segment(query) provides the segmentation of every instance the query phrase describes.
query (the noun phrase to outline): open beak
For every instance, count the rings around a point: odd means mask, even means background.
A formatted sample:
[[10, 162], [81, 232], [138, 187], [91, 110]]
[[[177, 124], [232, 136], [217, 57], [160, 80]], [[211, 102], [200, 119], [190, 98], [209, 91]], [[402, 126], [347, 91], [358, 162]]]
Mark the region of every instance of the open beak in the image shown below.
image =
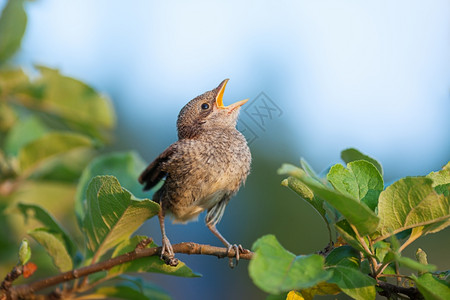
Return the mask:
[[217, 93], [216, 100], [216, 104], [218, 108], [222, 109], [226, 109], [230, 111], [230, 112], [237, 108], [238, 108], [244, 104], [248, 101], [248, 99], [242, 100], [234, 103], [230, 105], [226, 106], [223, 105], [223, 97], [226, 85], [229, 80], [230, 79], [225, 79], [225, 80], [221, 82], [222, 83], [218, 86], [219, 92]]

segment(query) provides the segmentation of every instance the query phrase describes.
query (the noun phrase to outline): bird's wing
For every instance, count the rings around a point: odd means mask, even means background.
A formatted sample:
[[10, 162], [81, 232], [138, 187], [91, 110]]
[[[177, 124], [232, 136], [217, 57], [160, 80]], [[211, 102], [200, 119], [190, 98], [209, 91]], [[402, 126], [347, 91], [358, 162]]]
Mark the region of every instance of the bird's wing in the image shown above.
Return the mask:
[[174, 143], [163, 152], [151, 163], [149, 165], [141, 174], [139, 178], [139, 182], [144, 185], [144, 190], [148, 190], [155, 186], [159, 181], [168, 174], [162, 168], [163, 163], [168, 161], [174, 153], [176, 148]]

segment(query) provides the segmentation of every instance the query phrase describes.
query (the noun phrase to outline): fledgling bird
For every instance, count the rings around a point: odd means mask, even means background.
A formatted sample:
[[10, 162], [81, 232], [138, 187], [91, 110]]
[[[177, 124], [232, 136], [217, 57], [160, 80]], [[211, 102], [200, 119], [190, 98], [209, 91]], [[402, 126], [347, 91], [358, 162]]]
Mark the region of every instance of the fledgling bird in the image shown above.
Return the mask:
[[[250, 171], [251, 154], [244, 136], [235, 128], [240, 108], [248, 99], [237, 102], [228, 106], [223, 106], [223, 95], [228, 79], [224, 79], [218, 87], [195, 98], [186, 104], [179, 113], [177, 122], [178, 140], [161, 153], [143, 172], [139, 178], [139, 182], [144, 185], [144, 190], [149, 190], [165, 177], [165, 181], [161, 188], [154, 194], [153, 200], [161, 204], [161, 209], [158, 215], [162, 234], [162, 246], [161, 257], [169, 265], [176, 266], [179, 261], [175, 258], [171, 244], [165, 233], [164, 220], [166, 212], [170, 212], [174, 217], [174, 221], [185, 222], [194, 219], [203, 211], [207, 210], [205, 221], [206, 225], [215, 236], [219, 238], [229, 251], [234, 247], [236, 255], [236, 263], [239, 259], [239, 253], [247, 252], [241, 246], [232, 245], [219, 233], [216, 226], [223, 216], [225, 208], [231, 198], [245, 181]], [[230, 257], [230, 266], [233, 267], [233, 261]]]

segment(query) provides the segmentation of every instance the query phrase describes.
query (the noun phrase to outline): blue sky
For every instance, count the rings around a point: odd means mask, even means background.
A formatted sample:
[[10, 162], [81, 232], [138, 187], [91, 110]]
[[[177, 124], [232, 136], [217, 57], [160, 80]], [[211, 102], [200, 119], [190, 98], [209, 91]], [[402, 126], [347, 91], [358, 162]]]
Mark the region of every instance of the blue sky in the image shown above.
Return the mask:
[[[216, 86], [223, 78], [231, 78], [224, 100], [229, 103], [245, 98], [253, 99], [263, 90], [283, 111], [282, 117], [269, 124], [266, 132], [257, 132], [261, 139], [253, 146], [263, 150], [277, 144], [288, 147], [299, 157], [304, 156], [319, 170], [338, 161], [340, 150], [353, 145], [381, 160], [391, 178], [428, 173], [446, 163], [450, 152], [448, 113], [450, 109], [450, 1], [276, 1], [270, 2], [168, 1], [161, 3], [150, 1], [66, 1], [42, 0], [26, 4], [30, 17], [22, 53], [16, 58], [19, 62], [44, 64], [59, 68], [63, 73], [80, 78], [113, 97], [119, 112], [119, 126], [140, 136], [163, 121], [167, 131], [153, 130], [153, 138], [169, 143], [175, 139], [175, 117], [182, 106], [193, 97]], [[281, 136], [290, 139], [286, 145], [278, 140]]]

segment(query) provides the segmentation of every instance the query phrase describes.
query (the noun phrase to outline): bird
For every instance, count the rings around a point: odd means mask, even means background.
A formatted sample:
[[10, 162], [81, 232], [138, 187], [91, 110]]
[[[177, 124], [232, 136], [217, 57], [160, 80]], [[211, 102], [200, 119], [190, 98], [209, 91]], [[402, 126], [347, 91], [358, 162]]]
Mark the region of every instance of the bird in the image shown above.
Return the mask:
[[[152, 200], [160, 204], [161, 209], [158, 214], [162, 238], [161, 258], [169, 265], [176, 266], [178, 263], [169, 239], [166, 234], [164, 222], [166, 213], [172, 216], [175, 222], [185, 223], [197, 219], [200, 213], [206, 210], [205, 224], [209, 229], [224, 245], [227, 249], [227, 254], [234, 248], [236, 264], [239, 260], [239, 254], [249, 252], [240, 245], [232, 244], [227, 241], [218, 230], [216, 226], [222, 218], [226, 207], [230, 200], [245, 182], [250, 172], [251, 154], [245, 138], [236, 128], [237, 121], [240, 109], [249, 99], [246, 99], [227, 106], [223, 105], [223, 95], [229, 79], [225, 79], [214, 89], [206, 92], [188, 102], [180, 111], [177, 121], [178, 140], [161, 153], [141, 174], [138, 180], [144, 187], [144, 191], [151, 189], [164, 179], [164, 183], [154, 194]], [[233, 257], [229, 257], [229, 266], [234, 268]]]

